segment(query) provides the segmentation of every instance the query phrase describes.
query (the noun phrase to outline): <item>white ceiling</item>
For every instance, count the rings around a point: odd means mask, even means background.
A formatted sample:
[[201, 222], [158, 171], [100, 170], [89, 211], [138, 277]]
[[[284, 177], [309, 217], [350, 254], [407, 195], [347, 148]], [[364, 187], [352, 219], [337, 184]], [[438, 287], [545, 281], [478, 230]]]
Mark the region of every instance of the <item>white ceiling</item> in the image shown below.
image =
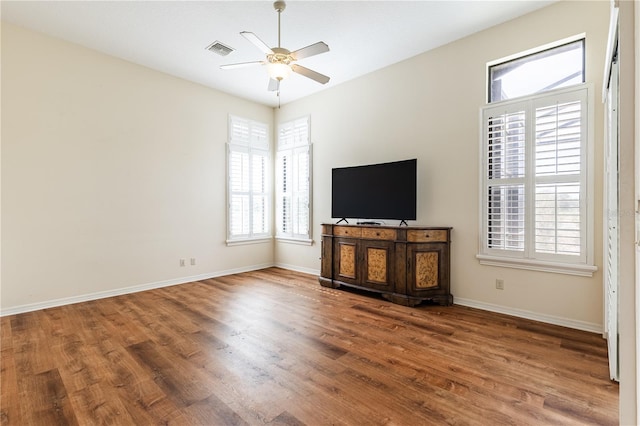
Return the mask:
[[[277, 46], [277, 16], [272, 1], [4, 1], [0, 2], [2, 20], [100, 51], [153, 69], [270, 106], [279, 104], [275, 93], [267, 91], [268, 78], [264, 66], [220, 71], [221, 64], [263, 60], [264, 54], [240, 35], [240, 31], [252, 31], [271, 47]], [[299, 64], [332, 77], [328, 84], [322, 85], [295, 73], [281, 83], [281, 104], [286, 103], [339, 84], [551, 4], [555, 0], [451, 1], [307, 1], [291, 0], [282, 14], [282, 30], [281, 45], [292, 51], [322, 40], [330, 46], [330, 52], [300, 60]], [[204, 49], [217, 40], [235, 49], [230, 55], [223, 57]]]

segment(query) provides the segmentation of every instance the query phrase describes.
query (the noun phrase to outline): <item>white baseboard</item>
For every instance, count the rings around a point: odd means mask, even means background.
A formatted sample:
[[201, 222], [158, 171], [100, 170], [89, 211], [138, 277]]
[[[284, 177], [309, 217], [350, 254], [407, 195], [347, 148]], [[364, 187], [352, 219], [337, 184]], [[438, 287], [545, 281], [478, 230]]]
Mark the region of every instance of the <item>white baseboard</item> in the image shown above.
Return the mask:
[[603, 333], [603, 328], [602, 324], [598, 324], [538, 313], [530, 311], [496, 305], [464, 298], [454, 297], [454, 304], [465, 306], [518, 317], [570, 328], [601, 334]]
[[299, 266], [280, 263], [277, 263], [273, 266], [281, 268], [294, 271], [318, 276], [320, 275], [320, 270], [318, 269], [314, 269], [301, 267]]
[[253, 265], [245, 267], [225, 270], [197, 275], [182, 277], [156, 282], [138, 285], [111, 290], [92, 293], [76, 296], [45, 301], [31, 304], [27, 304], [0, 310], [0, 317], [5, 316], [29, 312], [50, 308], [95, 300], [149, 290], [203, 280], [223, 276], [267, 268], [275, 265], [271, 263], [267, 264]]

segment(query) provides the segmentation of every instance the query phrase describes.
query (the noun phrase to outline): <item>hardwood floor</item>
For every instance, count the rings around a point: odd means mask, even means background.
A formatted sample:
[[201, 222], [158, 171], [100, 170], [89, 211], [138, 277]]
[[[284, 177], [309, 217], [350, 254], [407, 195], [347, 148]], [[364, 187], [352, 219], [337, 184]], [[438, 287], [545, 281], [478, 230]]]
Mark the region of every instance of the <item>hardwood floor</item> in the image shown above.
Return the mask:
[[618, 385], [608, 379], [606, 342], [598, 335], [458, 306], [422, 306], [411, 308], [395, 305], [373, 296], [321, 287], [313, 276], [275, 268], [1, 318], [1, 372], [0, 417], [2, 425], [164, 425], [428, 425], [432, 424], [513, 425], [618, 424]]

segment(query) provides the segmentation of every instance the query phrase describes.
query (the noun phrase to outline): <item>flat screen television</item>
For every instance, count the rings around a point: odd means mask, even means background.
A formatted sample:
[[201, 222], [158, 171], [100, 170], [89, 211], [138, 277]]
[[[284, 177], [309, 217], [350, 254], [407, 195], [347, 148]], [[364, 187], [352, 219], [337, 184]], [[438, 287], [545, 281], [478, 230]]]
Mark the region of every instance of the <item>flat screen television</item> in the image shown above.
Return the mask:
[[416, 219], [417, 193], [417, 158], [408, 160], [332, 169], [332, 197], [331, 212], [332, 218], [345, 219], [378, 219], [399, 220], [403, 221]]

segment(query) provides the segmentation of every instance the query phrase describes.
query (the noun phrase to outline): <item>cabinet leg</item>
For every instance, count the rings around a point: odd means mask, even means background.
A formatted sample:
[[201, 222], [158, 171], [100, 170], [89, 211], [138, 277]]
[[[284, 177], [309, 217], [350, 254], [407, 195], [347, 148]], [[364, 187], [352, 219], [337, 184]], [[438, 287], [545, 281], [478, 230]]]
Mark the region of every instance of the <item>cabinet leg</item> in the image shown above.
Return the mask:
[[448, 306], [453, 304], [453, 296], [449, 294], [444, 296], [434, 297], [432, 300], [436, 302], [442, 306]]
[[390, 294], [382, 294], [383, 298], [393, 303], [403, 305], [403, 306], [414, 307], [424, 301], [432, 301], [437, 303], [443, 306], [448, 306], [453, 304], [453, 295], [444, 295], [440, 296], [419, 298], [420, 297], [411, 297], [398, 294]]
[[340, 284], [334, 282], [333, 280], [322, 277], [319, 277], [318, 279], [321, 286], [331, 288], [339, 288], [340, 286]]
[[413, 307], [420, 303], [423, 300], [408, 297], [403, 295], [395, 294], [383, 293], [382, 296], [385, 299], [393, 303], [409, 307]]

